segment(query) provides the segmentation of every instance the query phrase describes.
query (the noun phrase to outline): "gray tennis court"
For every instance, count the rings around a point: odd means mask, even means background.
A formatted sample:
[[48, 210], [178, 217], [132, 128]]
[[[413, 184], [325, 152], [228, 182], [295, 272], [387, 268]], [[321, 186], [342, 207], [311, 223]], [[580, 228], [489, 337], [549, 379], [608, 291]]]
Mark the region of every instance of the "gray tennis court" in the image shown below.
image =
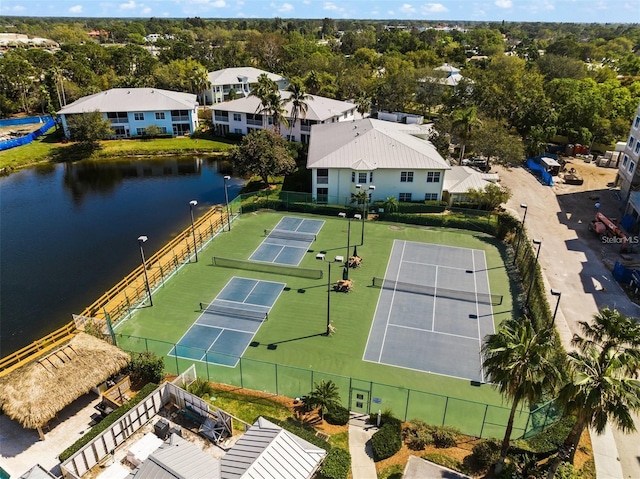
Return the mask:
[[254, 252], [249, 259], [255, 261], [267, 262], [297, 266], [300, 262], [324, 224], [324, 221], [285, 216], [280, 221], [272, 231], [265, 231], [268, 235], [258, 248]]
[[384, 278], [374, 278], [374, 286], [382, 287], [363, 359], [367, 361], [460, 378], [484, 382], [480, 352], [483, 336], [495, 333], [492, 304], [499, 304], [502, 300], [501, 296], [490, 294], [486, 259], [483, 251], [463, 248], [395, 240]]
[[250, 343], [263, 321], [267, 320], [269, 312], [286, 285], [283, 283], [264, 281], [239, 277], [233, 277], [213, 301], [200, 305], [201, 314], [168, 355], [182, 358], [234, 367]]

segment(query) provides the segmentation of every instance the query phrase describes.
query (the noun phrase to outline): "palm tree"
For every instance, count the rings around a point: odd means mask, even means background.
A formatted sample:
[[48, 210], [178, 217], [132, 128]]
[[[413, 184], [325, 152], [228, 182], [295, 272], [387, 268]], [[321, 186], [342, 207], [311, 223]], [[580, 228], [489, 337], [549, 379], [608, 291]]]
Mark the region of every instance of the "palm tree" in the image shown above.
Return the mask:
[[316, 383], [314, 384], [315, 388], [310, 394], [307, 400], [307, 404], [312, 407], [319, 407], [320, 411], [321, 419], [323, 419], [324, 409], [340, 405], [340, 398], [336, 384], [331, 380], [325, 382], [323, 379], [320, 384]]
[[299, 117], [306, 118], [306, 114], [308, 110], [308, 106], [307, 101], [314, 98], [306, 93], [304, 86], [300, 80], [296, 79], [291, 82], [287, 89], [290, 93], [288, 102], [290, 102], [290, 116], [291, 120], [290, 125], [290, 134], [295, 124]]
[[370, 113], [372, 102], [371, 98], [366, 95], [366, 94], [362, 93], [355, 99], [356, 109], [360, 115], [364, 118], [365, 113]]
[[640, 411], [640, 383], [638, 377], [640, 350], [639, 346], [640, 338], [639, 327], [634, 320], [626, 317], [615, 310], [604, 309], [594, 317], [594, 323], [579, 322], [584, 336], [575, 335], [571, 343], [579, 348], [568, 354], [570, 378], [566, 385], [560, 390], [558, 401], [567, 414], [575, 415], [576, 421], [556, 456], [551, 462], [548, 479], [553, 478], [561, 462], [566, 461], [572, 462], [581, 436], [587, 426], [600, 435], [610, 421], [625, 433], [637, 430], [631, 412]]
[[464, 157], [466, 147], [470, 140], [474, 129], [480, 126], [482, 123], [477, 117], [477, 106], [472, 106], [461, 110], [455, 110], [453, 113], [453, 118], [452, 127], [459, 135], [462, 144], [460, 154], [460, 163]]
[[383, 204], [384, 210], [387, 213], [393, 213], [398, 211], [399, 207], [397, 198], [393, 196], [388, 196], [385, 200]]
[[488, 378], [502, 394], [512, 401], [512, 405], [504, 437], [502, 443], [500, 457], [496, 465], [496, 475], [501, 471], [509, 448], [514, 419], [518, 405], [524, 400], [531, 404], [539, 400], [545, 391], [554, 389], [560, 378], [560, 371], [551, 359], [555, 348], [553, 330], [547, 328], [536, 333], [529, 319], [520, 321], [513, 319], [505, 322], [497, 333], [488, 336], [482, 348], [483, 368]]

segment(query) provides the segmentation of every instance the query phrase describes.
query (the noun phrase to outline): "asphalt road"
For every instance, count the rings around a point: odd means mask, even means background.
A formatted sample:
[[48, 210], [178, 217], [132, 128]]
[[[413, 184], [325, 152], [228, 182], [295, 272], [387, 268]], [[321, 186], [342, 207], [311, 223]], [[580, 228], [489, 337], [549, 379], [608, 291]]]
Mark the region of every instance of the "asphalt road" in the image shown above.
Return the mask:
[[[523, 168], [505, 169], [497, 167], [502, 184], [512, 190], [512, 196], [506, 207], [521, 218], [524, 211], [519, 205], [523, 203], [528, 206], [525, 225], [530, 238], [541, 239], [540, 262], [548, 292], [552, 288], [562, 292], [556, 324], [564, 345], [569, 351], [572, 334], [580, 331], [576, 322], [590, 319], [603, 307], [615, 308], [626, 315], [636, 317], [640, 316], [640, 308], [629, 299], [603, 263], [618, 255], [615, 245], [602, 245], [593, 233], [588, 232], [587, 226], [594, 213], [595, 197], [602, 204], [601, 211], [607, 215], [618, 216], [620, 204], [615, 196], [615, 192], [607, 189], [605, 181], [602, 185], [586, 184], [583, 189], [566, 186], [550, 187], [540, 184], [534, 176]], [[640, 479], [640, 432], [625, 435], [614, 429], [613, 434], [618, 452], [619, 464], [622, 470], [618, 471], [615, 462], [602, 460], [600, 466], [596, 457], [597, 477]], [[606, 441], [608, 437], [596, 438], [592, 432], [592, 441], [596, 455], [599, 441]], [[557, 297], [548, 293], [549, 304], [554, 309]], [[636, 416], [636, 426], [640, 429], [640, 418]]]

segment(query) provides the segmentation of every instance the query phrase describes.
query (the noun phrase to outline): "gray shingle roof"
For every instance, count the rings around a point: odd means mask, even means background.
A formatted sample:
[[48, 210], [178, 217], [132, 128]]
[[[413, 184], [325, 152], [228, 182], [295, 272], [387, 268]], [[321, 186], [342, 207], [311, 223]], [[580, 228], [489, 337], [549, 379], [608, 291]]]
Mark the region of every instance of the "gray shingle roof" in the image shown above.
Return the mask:
[[333, 123], [313, 126], [309, 149], [307, 168], [347, 168], [355, 170], [372, 170], [381, 168], [394, 169], [402, 168], [421, 169], [450, 169], [450, 167], [426, 138], [428, 131], [424, 126], [412, 124], [402, 124], [367, 118], [350, 122]]
[[237, 77], [247, 77], [247, 81], [250, 83], [257, 83], [258, 77], [262, 74], [266, 74], [272, 80], [276, 82], [287, 79], [285, 77], [259, 69], [252, 67], [238, 67], [236, 68], [228, 68], [211, 72], [208, 73], [208, 78], [212, 85], [230, 85], [237, 84], [241, 82]]
[[193, 110], [197, 105], [196, 95], [187, 93], [176, 92], [152, 88], [116, 88], [81, 98], [61, 109], [57, 114], [68, 114], [85, 113], [93, 111], [108, 112], [156, 111], [179, 110]]
[[311, 477], [326, 454], [324, 450], [309, 443], [263, 418], [259, 418], [254, 424], [236, 443], [225, 455], [221, 463], [221, 479], [307, 479]]
[[[309, 120], [324, 121], [333, 117], [343, 115], [344, 113], [356, 108], [355, 104], [349, 102], [341, 101], [315, 95], [310, 95], [310, 99], [306, 101], [308, 108], [306, 115], [300, 115], [299, 118], [303, 118]], [[262, 109], [260, 101], [256, 96], [249, 96], [244, 98], [234, 100], [215, 105], [213, 109], [223, 111], [245, 113], [255, 113]], [[291, 93], [281, 89], [280, 94], [282, 99], [286, 99], [290, 98]], [[286, 112], [285, 116], [290, 117], [290, 104], [288, 101], [284, 106]]]

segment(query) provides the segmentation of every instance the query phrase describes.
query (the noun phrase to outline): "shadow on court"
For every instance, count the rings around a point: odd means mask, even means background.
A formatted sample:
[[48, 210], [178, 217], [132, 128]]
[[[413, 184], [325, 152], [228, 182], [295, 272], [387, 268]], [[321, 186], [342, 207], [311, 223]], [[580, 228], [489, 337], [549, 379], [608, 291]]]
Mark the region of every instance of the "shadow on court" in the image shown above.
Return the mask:
[[[326, 332], [324, 331], [319, 333], [302, 336], [269, 343], [270, 344], [263, 345], [269, 350], [273, 350], [277, 349], [277, 346], [281, 344], [303, 340], [322, 336], [326, 336]], [[262, 343], [255, 341], [250, 343], [250, 347], [260, 347]]]

